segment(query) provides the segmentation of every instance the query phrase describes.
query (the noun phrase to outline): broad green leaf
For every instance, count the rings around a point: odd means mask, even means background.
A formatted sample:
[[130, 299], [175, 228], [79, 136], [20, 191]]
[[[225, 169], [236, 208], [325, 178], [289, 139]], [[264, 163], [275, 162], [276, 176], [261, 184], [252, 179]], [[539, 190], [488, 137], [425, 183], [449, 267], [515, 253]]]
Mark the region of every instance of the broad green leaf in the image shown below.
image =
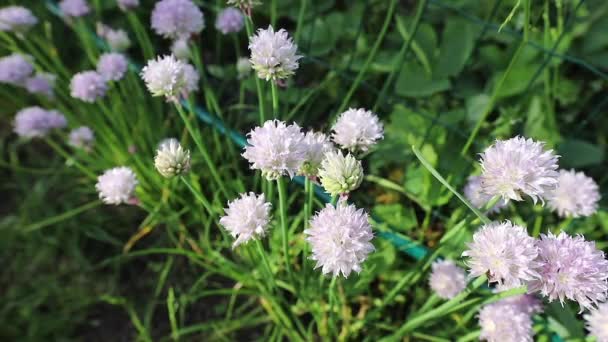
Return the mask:
[[461, 72], [469, 58], [473, 50], [477, 33], [477, 27], [472, 24], [468, 21], [456, 17], [448, 19], [443, 31], [439, 57], [433, 73], [436, 78], [455, 76]]
[[557, 150], [558, 154], [561, 155], [560, 166], [567, 167], [577, 168], [595, 165], [600, 165], [604, 160], [604, 150], [598, 146], [582, 140], [574, 139], [569, 139], [558, 145]]
[[395, 85], [395, 92], [400, 95], [411, 97], [424, 97], [432, 95], [436, 93], [450, 89], [451, 85], [449, 80], [445, 78], [439, 79], [435, 79], [425, 74], [424, 70], [418, 65], [413, 62], [405, 64]]

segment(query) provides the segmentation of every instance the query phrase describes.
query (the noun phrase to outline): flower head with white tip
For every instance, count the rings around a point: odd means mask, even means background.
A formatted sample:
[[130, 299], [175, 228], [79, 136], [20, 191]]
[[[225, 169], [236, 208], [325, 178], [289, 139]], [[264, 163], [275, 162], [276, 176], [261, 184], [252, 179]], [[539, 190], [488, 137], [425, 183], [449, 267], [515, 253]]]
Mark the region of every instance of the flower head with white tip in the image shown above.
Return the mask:
[[327, 153], [334, 150], [334, 146], [324, 133], [310, 131], [305, 134], [304, 143], [306, 146], [306, 153], [305, 160], [300, 169], [299, 173], [308, 177], [315, 177], [318, 173], [321, 164]]
[[126, 58], [123, 54], [119, 53], [105, 53], [101, 55], [97, 64], [97, 71], [105, 80], [110, 81], [117, 81], [122, 79], [127, 70], [128, 66], [128, 62]]
[[90, 150], [94, 142], [94, 133], [89, 127], [85, 126], [81, 126], [72, 130], [69, 135], [69, 144], [74, 147], [86, 150]]
[[[473, 206], [479, 209], [484, 208], [491, 199], [492, 201], [492, 196], [488, 195], [482, 191], [481, 182], [481, 176], [470, 176], [463, 190], [464, 194], [468, 201], [470, 201]], [[490, 212], [497, 213], [503, 208], [507, 206], [507, 202], [500, 200], [490, 209]]]
[[40, 107], [34, 106], [21, 109], [16, 115], [14, 121], [14, 132], [22, 137], [30, 138], [46, 136], [51, 130], [63, 128], [67, 126], [67, 120], [62, 114], [54, 110], [46, 110]]
[[471, 276], [476, 277], [487, 274], [489, 281], [508, 286], [517, 286], [523, 283], [537, 278], [538, 274], [535, 269], [539, 266], [536, 261], [539, 251], [534, 239], [530, 237], [524, 227], [512, 224], [509, 220], [502, 222], [492, 222], [481, 227], [473, 236], [473, 241], [467, 244], [467, 249], [462, 255], [469, 258], [467, 264], [470, 269]]
[[136, 186], [138, 183], [135, 173], [128, 167], [122, 166], [107, 170], [99, 177], [95, 187], [99, 194], [99, 198], [106, 204], [110, 204], [117, 205], [123, 203], [128, 203], [133, 197]]
[[494, 342], [532, 342], [534, 333], [532, 326], [532, 320], [529, 314], [520, 310], [518, 307], [502, 300], [501, 301], [485, 305], [479, 312], [478, 318], [481, 331], [479, 339], [483, 341]]
[[190, 153], [188, 150], [184, 150], [177, 139], [172, 138], [160, 145], [155, 157], [154, 162], [156, 168], [162, 176], [169, 178], [187, 173], [190, 169]]
[[356, 109], [350, 108], [341, 114], [332, 128], [333, 133], [332, 136], [334, 142], [350, 152], [367, 151], [379, 140], [383, 138], [383, 126], [378, 117], [372, 112], [362, 108]]
[[236, 239], [233, 244], [233, 248], [252, 239], [260, 238], [264, 236], [269, 228], [271, 204], [265, 201], [264, 194], [258, 195], [252, 192], [248, 194], [241, 194], [239, 198], [228, 203], [228, 208], [225, 209], [225, 216], [221, 217], [219, 223]]
[[548, 298], [550, 302], [558, 298], [562, 304], [566, 298], [578, 302], [581, 308], [589, 308], [598, 303], [606, 300], [608, 292], [608, 263], [603, 252], [597, 249], [593, 241], [586, 241], [581, 235], [572, 237], [563, 232], [556, 236], [549, 232], [547, 236], [543, 234], [536, 244], [539, 250], [538, 260], [540, 264], [538, 268], [539, 278], [532, 281], [527, 285], [530, 292], [537, 291]]
[[135, 8], [139, 6], [139, 0], [117, 0], [118, 7], [123, 11], [127, 11]]
[[200, 9], [190, 0], [161, 0], [156, 3], [151, 16], [151, 26], [156, 33], [166, 38], [176, 39], [181, 38], [188, 38], [190, 35], [198, 33], [205, 27], [204, 16]]
[[467, 282], [465, 269], [464, 270], [449, 260], [441, 260], [433, 263], [429, 283], [432, 290], [442, 299], [450, 299], [461, 293], [466, 288]]
[[27, 32], [30, 28], [38, 23], [38, 20], [29, 9], [21, 6], [8, 6], [6, 7], [0, 8], [0, 31], [12, 31], [21, 34]]
[[255, 35], [249, 38], [249, 49], [251, 52], [250, 60], [252, 67], [257, 73], [258, 77], [267, 81], [272, 80], [282, 80], [294, 75], [299, 66], [298, 61], [302, 56], [297, 55], [297, 47], [284, 29], [275, 32], [271, 25], [266, 29], [259, 29]]
[[84, 71], [74, 75], [70, 83], [70, 95], [85, 102], [92, 103], [105, 95], [108, 88], [106, 82], [105, 78], [95, 71]]
[[33, 76], [26, 79], [24, 86], [30, 94], [39, 94], [47, 96], [49, 98], [54, 98], [54, 93], [53, 89], [55, 82], [56, 76], [52, 74], [48, 73], [38, 73]]
[[548, 197], [548, 203], [550, 208], [562, 217], [570, 217], [589, 216], [594, 214], [597, 210], [599, 201], [601, 197], [599, 192], [599, 188], [597, 184], [592, 178], [588, 177], [582, 172], [560, 170], [558, 178], [558, 187], [550, 193]]
[[215, 23], [215, 27], [224, 34], [234, 33], [238, 32], [242, 30], [245, 24], [245, 19], [241, 11], [237, 9], [231, 7], [223, 10], [219, 12]]
[[86, 15], [91, 11], [86, 0], [63, 0], [59, 3], [59, 7], [62, 13], [67, 17], [81, 17]]
[[321, 268], [323, 274], [332, 273], [334, 277], [341, 275], [347, 278], [353, 270], [358, 273], [362, 270], [361, 265], [374, 248], [373, 244], [370, 242], [374, 237], [367, 213], [351, 204], [340, 202], [337, 207], [328, 204], [311, 219], [310, 228], [303, 232], [308, 236], [306, 240], [311, 244], [313, 254], [311, 259], [316, 261], [316, 268]]
[[19, 86], [23, 86], [26, 80], [32, 75], [34, 68], [30, 61], [30, 56], [15, 53], [10, 55], [0, 58], [0, 83], [5, 83]]
[[149, 60], [147, 64], [142, 70], [141, 75], [146, 84], [147, 88], [151, 92], [153, 96], [164, 96], [170, 99], [176, 99], [179, 94], [183, 91], [186, 84], [185, 71], [185, 63], [177, 59], [172, 55], [161, 57], [155, 59]]
[[262, 175], [269, 180], [274, 180], [284, 175], [294, 176], [300, 168], [305, 160], [306, 154], [306, 146], [304, 143], [304, 135], [301, 131], [301, 129], [296, 123], [289, 125], [279, 120], [267, 120], [262, 127], [257, 127], [248, 133], [247, 145], [242, 156], [248, 160], [252, 169], [258, 169], [262, 171]]
[[318, 173], [321, 183], [326, 191], [332, 196], [336, 196], [345, 195], [357, 189], [362, 182], [364, 175], [361, 162], [350, 154], [345, 155], [340, 151], [331, 151], [326, 153], [320, 167]]
[[558, 157], [550, 150], [545, 150], [543, 142], [536, 142], [531, 139], [526, 139], [522, 137], [516, 137], [508, 140], [498, 140], [481, 154], [481, 164], [482, 170], [481, 181], [483, 192], [490, 196], [500, 195], [505, 201], [513, 200], [522, 201], [522, 195], [527, 195], [533, 199], [534, 203], [538, 200], [544, 201], [546, 197], [557, 185], [557, 166]]
[[604, 342], [608, 341], [608, 303], [600, 303], [598, 307], [589, 311], [589, 313], [583, 316], [586, 323], [586, 327], [589, 332], [589, 335], [596, 338], [598, 342]]

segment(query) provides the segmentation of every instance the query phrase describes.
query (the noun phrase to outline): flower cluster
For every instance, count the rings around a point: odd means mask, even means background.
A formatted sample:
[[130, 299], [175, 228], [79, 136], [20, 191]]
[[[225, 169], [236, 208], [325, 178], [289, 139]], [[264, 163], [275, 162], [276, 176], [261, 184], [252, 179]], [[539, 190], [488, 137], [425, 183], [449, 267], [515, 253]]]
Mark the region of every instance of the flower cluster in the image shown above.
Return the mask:
[[318, 173], [321, 183], [326, 191], [332, 196], [337, 196], [346, 195], [359, 187], [363, 180], [364, 174], [361, 162], [350, 154], [345, 156], [341, 151], [331, 151], [326, 153]]
[[164, 37], [173, 39], [186, 38], [193, 34], [199, 33], [205, 26], [203, 13], [200, 10], [191, 0], [161, 0], [155, 4], [151, 18], [151, 25], [153, 30], [158, 34]]
[[219, 223], [236, 239], [233, 244], [233, 248], [252, 239], [263, 237], [267, 232], [270, 220], [270, 212], [272, 205], [265, 201], [264, 194], [258, 195], [252, 192], [248, 194], [241, 194], [240, 198], [228, 203], [228, 208], [225, 209], [225, 216], [221, 217]]
[[531, 314], [525, 311], [519, 306], [507, 300], [502, 300], [498, 302], [486, 305], [479, 311], [478, 318], [481, 329], [480, 340], [491, 342], [532, 342], [534, 333], [532, 326]]
[[433, 263], [429, 283], [432, 290], [442, 299], [450, 299], [461, 293], [466, 288], [467, 282], [465, 269], [464, 270], [449, 260], [441, 260]]
[[323, 274], [331, 273], [335, 277], [341, 274], [345, 277], [349, 276], [352, 271], [359, 273], [363, 262], [375, 248], [371, 242], [373, 235], [368, 216], [362, 209], [358, 209], [352, 204], [339, 203], [336, 207], [328, 204], [311, 219], [310, 228], [303, 232], [308, 236], [307, 240], [312, 246], [312, 259], [316, 261], [316, 268], [321, 268]]
[[560, 170], [557, 188], [550, 193], [548, 197], [548, 203], [550, 208], [555, 211], [562, 217], [570, 217], [589, 216], [593, 214], [597, 211], [598, 205], [600, 198], [599, 188], [596, 182], [592, 178], [588, 177], [582, 172]]
[[42, 137], [46, 136], [51, 130], [63, 128], [67, 126], [67, 121], [64, 116], [64, 115], [54, 110], [46, 110], [36, 106], [25, 108], [17, 113], [14, 120], [14, 132], [20, 136], [25, 138]]
[[151, 92], [153, 96], [163, 96], [173, 100], [177, 98], [184, 89], [186, 83], [185, 68], [185, 63], [177, 59], [173, 55], [169, 55], [148, 61], [147, 65], [142, 70], [141, 75], [146, 84], [147, 88]]
[[72, 97], [79, 99], [85, 102], [92, 103], [105, 96], [107, 89], [106, 79], [96, 71], [86, 71], [75, 74], [72, 78], [70, 84], [70, 93]]
[[29, 9], [21, 6], [8, 6], [6, 7], [0, 8], [0, 31], [11, 31], [20, 34], [27, 32], [30, 28], [38, 23], [38, 20]]
[[10, 55], [0, 58], [0, 83], [5, 83], [17, 86], [23, 86], [28, 78], [32, 75], [34, 68], [30, 61], [30, 57], [25, 55], [15, 53]]
[[376, 115], [370, 111], [366, 110], [362, 108], [356, 109], [351, 108], [341, 114], [332, 128], [333, 133], [332, 136], [334, 142], [343, 148], [353, 152], [361, 151], [365, 152], [379, 140], [383, 138], [383, 126]]
[[234, 33], [242, 30], [245, 24], [245, 19], [241, 11], [237, 9], [233, 8], [226, 8], [218, 13], [218, 15], [215, 24], [216, 29], [217, 29], [224, 34]]
[[90, 8], [86, 0], [63, 0], [59, 3], [59, 7], [62, 13], [67, 17], [81, 17], [86, 15], [90, 13]]
[[263, 175], [269, 180], [273, 180], [285, 175], [292, 177], [298, 172], [305, 160], [307, 151], [304, 142], [304, 135], [297, 124], [288, 125], [282, 121], [274, 120], [270, 120], [265, 122], [262, 127], [257, 127], [248, 133], [247, 145], [242, 155], [250, 162], [251, 168], [261, 170]]
[[481, 165], [482, 169], [481, 184], [483, 192], [491, 197], [498, 195], [506, 201], [512, 200], [522, 201], [522, 195], [528, 195], [536, 203], [539, 198], [542, 202], [557, 186], [558, 167], [557, 163], [558, 157], [550, 150], [545, 150], [543, 143], [520, 137], [516, 137], [505, 141], [499, 140], [485, 150], [481, 155]]
[[297, 55], [297, 47], [284, 29], [275, 32], [271, 25], [266, 29], [259, 29], [256, 35], [249, 38], [249, 49], [251, 53], [250, 61], [253, 69], [257, 72], [258, 77], [267, 81], [271, 80], [275, 81], [285, 79], [295, 74], [295, 70], [299, 67], [298, 60], [303, 56]]
[[135, 189], [138, 183], [135, 173], [130, 168], [123, 166], [110, 169], [106, 171], [100, 176], [98, 177], [98, 181], [95, 186], [99, 194], [99, 197], [104, 203], [116, 205], [124, 203], [129, 203], [133, 198]]
[[184, 150], [177, 139], [171, 138], [159, 145], [154, 162], [156, 168], [162, 176], [169, 178], [187, 173], [190, 169], [190, 153], [188, 150]]

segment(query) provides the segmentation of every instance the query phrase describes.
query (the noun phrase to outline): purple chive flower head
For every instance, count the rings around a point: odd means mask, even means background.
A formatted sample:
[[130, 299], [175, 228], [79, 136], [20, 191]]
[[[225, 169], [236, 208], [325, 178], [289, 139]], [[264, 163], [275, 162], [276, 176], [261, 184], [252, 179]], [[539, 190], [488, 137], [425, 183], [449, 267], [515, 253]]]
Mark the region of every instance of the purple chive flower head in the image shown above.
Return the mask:
[[215, 28], [224, 34], [234, 33], [238, 32], [242, 30], [245, 24], [245, 20], [244, 16], [240, 10], [231, 7], [223, 10], [219, 12], [215, 24]]
[[228, 208], [225, 208], [225, 214], [219, 221], [222, 226], [236, 239], [232, 247], [234, 248], [241, 244], [251, 240], [263, 237], [267, 232], [270, 220], [271, 203], [266, 202], [264, 194], [258, 195], [252, 192], [248, 194], [241, 194], [239, 198], [228, 203]]
[[550, 302], [558, 298], [562, 304], [566, 298], [578, 302], [581, 308], [590, 308], [599, 302], [606, 300], [608, 288], [608, 263], [603, 252], [596, 249], [594, 241], [585, 241], [582, 236], [570, 236], [563, 232], [556, 236], [551, 233], [547, 235], [543, 234], [537, 242], [540, 266], [538, 270], [540, 277], [528, 283], [528, 290], [533, 292], [537, 291], [548, 298]]
[[185, 63], [177, 59], [172, 55], [168, 56], [158, 57], [156, 59], [149, 60], [146, 66], [142, 69], [141, 76], [145, 82], [148, 89], [153, 96], [163, 96], [173, 100], [183, 92], [186, 84], [185, 67]]
[[521, 137], [517, 137], [507, 140], [498, 140], [481, 154], [481, 164], [482, 170], [481, 181], [483, 192], [490, 196], [500, 195], [505, 201], [513, 200], [522, 201], [522, 195], [527, 195], [533, 199], [534, 203], [538, 200], [544, 201], [546, 197], [557, 185], [557, 166], [558, 157], [551, 150], [544, 150], [544, 143]]
[[361, 184], [364, 177], [363, 169], [360, 161], [350, 154], [344, 155], [341, 150], [327, 152], [321, 163], [318, 173], [321, 183], [326, 192], [333, 196], [344, 196], [357, 189]]
[[269, 180], [275, 180], [286, 174], [292, 177], [296, 174], [305, 160], [306, 154], [306, 146], [304, 143], [304, 135], [297, 124], [288, 125], [284, 122], [276, 120], [267, 120], [262, 127], [257, 127], [248, 133], [247, 145], [242, 156], [248, 160], [251, 165], [251, 168], [261, 170], [263, 175]]
[[81, 17], [87, 15], [90, 11], [87, 1], [83, 0], [62, 0], [59, 4], [60, 9], [63, 14], [68, 17]]
[[326, 135], [320, 132], [309, 131], [305, 134], [304, 141], [306, 148], [305, 160], [300, 169], [299, 173], [308, 177], [316, 177], [326, 154], [334, 150], [334, 146]]
[[[463, 190], [464, 194], [468, 201], [470, 201], [473, 206], [480, 209], [485, 207], [488, 202], [493, 198], [487, 194], [482, 191], [481, 180], [481, 176], [470, 176]], [[490, 210], [490, 212], [499, 212], [503, 208], [507, 206], [507, 202], [500, 200]]]
[[37, 74], [25, 80], [25, 85], [24, 85], [28, 92], [34, 94], [41, 94], [51, 98], [55, 95], [54, 94], [53, 89], [56, 77], [55, 75], [47, 73], [37, 73]]
[[267, 81], [272, 80], [282, 80], [294, 75], [299, 66], [298, 61], [302, 56], [297, 55], [297, 47], [284, 29], [275, 32], [271, 25], [266, 29], [259, 29], [255, 35], [249, 38], [249, 49], [251, 52], [250, 60], [252, 67], [257, 73], [258, 77]]
[[117, 81], [122, 79], [128, 67], [128, 62], [126, 58], [123, 54], [119, 53], [105, 53], [100, 56], [97, 65], [97, 72], [107, 81]]
[[512, 304], [504, 300], [503, 300], [483, 306], [479, 313], [478, 318], [481, 329], [481, 333], [479, 339], [483, 341], [494, 342], [532, 342], [534, 333], [532, 327], [532, 320], [530, 314], [521, 310], [518, 306]]
[[536, 270], [538, 266], [536, 259], [538, 255], [538, 249], [533, 238], [529, 236], [525, 228], [521, 226], [514, 225], [509, 221], [502, 222], [492, 222], [481, 227], [473, 236], [473, 241], [467, 244], [467, 249], [462, 255], [469, 258], [467, 264], [470, 270], [470, 274], [475, 277], [487, 274], [490, 282], [495, 282], [500, 285], [511, 286], [518, 286], [523, 282], [532, 280], [538, 277]]
[[128, 35], [126, 31], [119, 29], [115, 30], [108, 27], [106, 27], [102, 32], [101, 36], [105, 39], [109, 46], [111, 51], [119, 52], [123, 52], [127, 50], [131, 46], [131, 42]]
[[599, 201], [601, 197], [599, 192], [599, 188], [597, 184], [592, 178], [588, 177], [582, 172], [560, 170], [558, 178], [558, 187], [550, 193], [548, 197], [548, 203], [550, 208], [562, 217], [570, 217], [589, 216], [594, 214], [597, 210]]
[[94, 142], [94, 133], [89, 127], [85, 126], [81, 126], [72, 130], [69, 134], [69, 139], [68, 143], [73, 147], [82, 149], [86, 150], [90, 150]]
[[70, 93], [72, 97], [79, 99], [85, 102], [92, 103], [105, 95], [107, 88], [106, 79], [98, 73], [94, 71], [86, 71], [75, 74], [72, 78], [70, 85], [71, 93]]
[[171, 46], [171, 51], [172, 53], [177, 59], [185, 61], [189, 59], [190, 57], [190, 50], [188, 44], [188, 40], [186, 39], [181, 38], [174, 41]]
[[197, 6], [190, 0], [162, 0], [157, 2], [153, 10], [151, 19], [152, 27], [156, 33], [164, 37], [173, 39], [186, 38], [193, 34], [199, 33], [205, 26], [203, 14]]
[[129, 11], [127, 10], [133, 9], [139, 6], [139, 0], [117, 0], [118, 7], [122, 10], [125, 11]]
[[461, 293], [466, 288], [467, 282], [465, 269], [464, 270], [449, 260], [441, 260], [433, 263], [429, 283], [432, 290], [442, 299], [450, 299]]
[[198, 91], [199, 85], [200, 76], [198, 72], [195, 67], [190, 64], [185, 63], [184, 67], [184, 71], [185, 85], [184, 84], [185, 98], [191, 93]]
[[30, 57], [26, 55], [23, 55], [16, 53], [0, 58], [0, 83], [5, 83], [19, 86], [23, 86], [26, 80], [34, 72], [34, 68], [30, 61]]
[[117, 205], [123, 203], [128, 203], [133, 197], [135, 189], [138, 183], [135, 173], [128, 167], [122, 166], [107, 170], [99, 177], [95, 187], [99, 194], [99, 198], [106, 204], [110, 204]]
[[589, 313], [583, 316], [586, 322], [586, 327], [589, 332], [590, 336], [595, 337], [598, 342], [604, 342], [608, 341], [608, 303], [600, 303], [598, 307], [589, 311]]
[[376, 114], [362, 108], [356, 109], [350, 108], [341, 114], [332, 128], [333, 133], [332, 136], [334, 142], [343, 148], [352, 152], [363, 151], [367, 151], [379, 140], [383, 138], [383, 126]]
[[16, 115], [14, 121], [14, 132], [18, 135], [26, 138], [43, 137], [47, 135], [51, 130], [63, 128], [67, 126], [67, 120], [60, 112], [53, 110], [46, 110], [37, 106], [23, 108]]
[[336, 208], [329, 203], [310, 220], [310, 229], [303, 231], [307, 236], [306, 240], [310, 243], [313, 252], [311, 259], [316, 261], [316, 268], [321, 268], [323, 274], [332, 273], [334, 277], [341, 275], [347, 278], [353, 270], [358, 273], [362, 270], [361, 265], [374, 248], [371, 242], [373, 235], [368, 216], [362, 209], [358, 209], [352, 204], [341, 202]]
[[21, 34], [27, 32], [30, 28], [38, 23], [38, 20], [29, 9], [21, 6], [8, 6], [6, 7], [0, 8], [0, 31], [12, 31]]

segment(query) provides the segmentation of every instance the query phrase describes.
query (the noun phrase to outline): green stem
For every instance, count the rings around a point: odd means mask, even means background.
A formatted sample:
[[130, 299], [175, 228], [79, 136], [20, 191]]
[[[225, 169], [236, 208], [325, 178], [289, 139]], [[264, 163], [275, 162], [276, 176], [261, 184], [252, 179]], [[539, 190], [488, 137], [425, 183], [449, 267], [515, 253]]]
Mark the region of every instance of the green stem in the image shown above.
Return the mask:
[[201, 139], [200, 135], [195, 130], [183, 109], [180, 103], [175, 102], [175, 106], [185, 125], [187, 129], [194, 141], [202, 155], [210, 171], [212, 176], [220, 188], [226, 199], [230, 198], [229, 194], [225, 186], [218, 173], [217, 169], [210, 156], [206, 148]]
[[273, 114], [273, 118], [276, 119], [279, 117], [279, 104], [278, 97], [277, 86], [276, 82], [272, 81], [271, 82], [272, 102]]
[[364, 64], [359, 72], [356, 77], [352, 85], [348, 91], [341, 104], [337, 111], [336, 116], [343, 112], [354, 93], [363, 79], [372, 62], [376, 56], [380, 46], [387, 31], [394, 12], [395, 6], [398, 0], [391, 0], [382, 28]]
[[392, 336], [395, 340], [401, 339], [404, 335], [430, 320], [440, 317], [458, 304], [479, 287], [486, 283], [488, 277], [484, 276], [480, 276], [472, 281], [467, 288], [455, 297], [436, 308], [410, 319], [406, 319], [406, 323]]
[[90, 178], [96, 181], [97, 177], [93, 172], [86, 168], [75, 159], [73, 158], [57, 144], [50, 139], [51, 138], [47, 138], [44, 140], [48, 143], [47, 144], [68, 161], [69, 161], [75, 165], [78, 169]]
[[214, 217], [215, 215], [211, 205], [205, 197], [198, 191], [194, 188], [184, 176], [180, 176], [181, 181], [184, 183], [195, 197], [203, 206], [207, 211], [209, 213], [210, 217]]
[[96, 207], [102, 204], [102, 201], [96, 200], [82, 206], [75, 208], [63, 213], [26, 226], [21, 229], [24, 232], [28, 233], [45, 227], [68, 219], [77, 215], [83, 212]]
[[[261, 80], [255, 74], [255, 80], [258, 99], [259, 113], [259, 121], [261, 126], [265, 121], [265, 105], [264, 98], [262, 90]], [[253, 23], [251, 18], [247, 16], [245, 23], [247, 34], [250, 39], [253, 35]]]
[[293, 280], [293, 276], [291, 268], [290, 259], [289, 261], [288, 236], [287, 215], [286, 208], [287, 204], [286, 189], [285, 183], [282, 177], [277, 179], [277, 183], [279, 202], [280, 220], [281, 224], [282, 238], [282, 247], [285, 260], [285, 266], [289, 275], [291, 283], [294, 284]]
[[334, 330], [336, 327], [336, 325], [334, 317], [334, 307], [336, 295], [336, 288], [337, 276], [333, 276], [328, 289], [328, 313], [329, 329], [331, 332], [331, 334], [334, 334]]
[[308, 0], [300, 0], [300, 7], [299, 9], [297, 22], [296, 29], [294, 37], [294, 41], [299, 44], [299, 38], [301, 33], [301, 29], [303, 25], [304, 16]]
[[271, 288], [270, 289], [271, 293], [276, 287], [276, 285], [273, 272], [272, 271], [270, 264], [266, 256], [266, 251], [265, 251], [261, 241], [258, 239], [256, 239], [255, 242], [258, 253], [260, 256], [268, 274], [268, 280], [270, 283]]

